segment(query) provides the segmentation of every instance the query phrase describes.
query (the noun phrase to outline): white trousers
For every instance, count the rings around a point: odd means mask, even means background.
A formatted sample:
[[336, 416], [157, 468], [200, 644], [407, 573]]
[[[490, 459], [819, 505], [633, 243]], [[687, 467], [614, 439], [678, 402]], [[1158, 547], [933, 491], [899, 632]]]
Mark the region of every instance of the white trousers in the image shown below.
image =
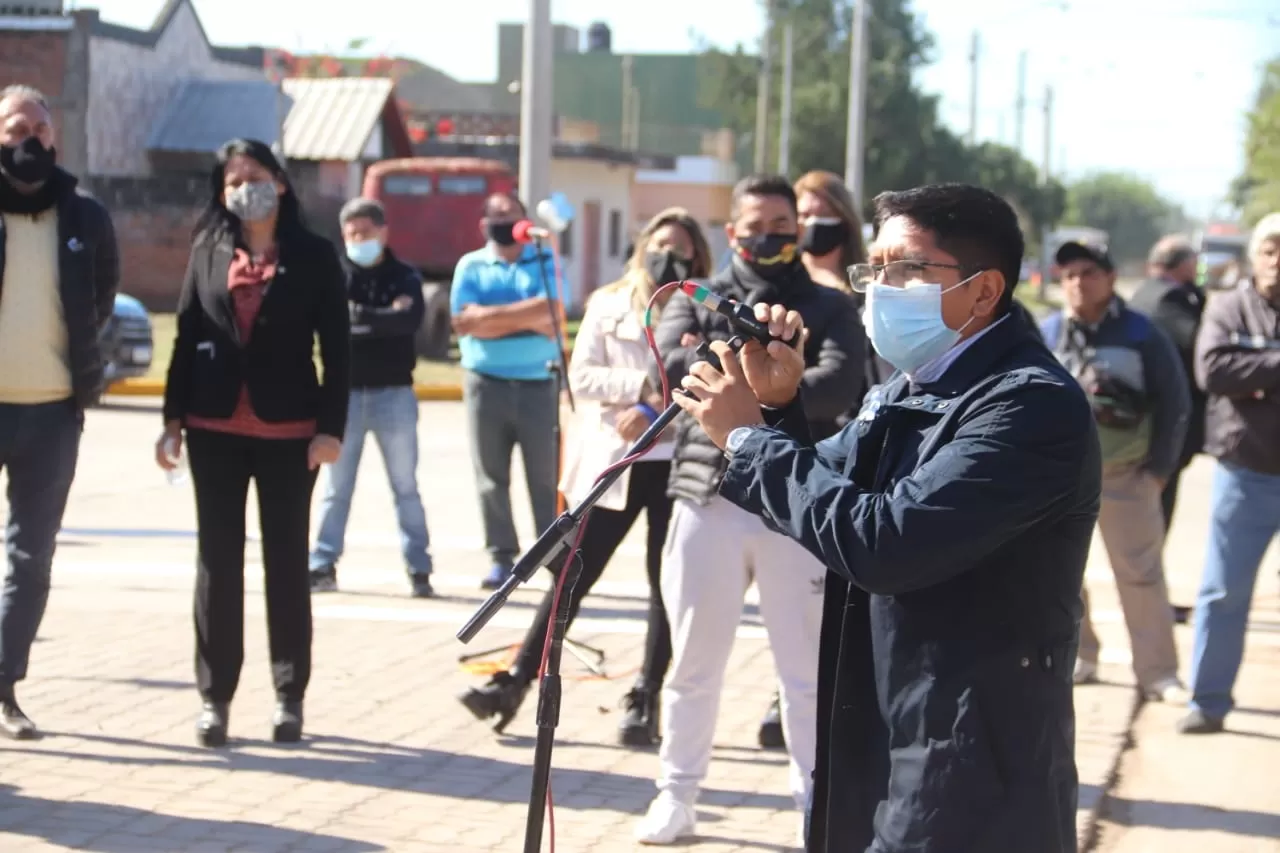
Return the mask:
[[[680, 498], [676, 501], [663, 557], [661, 588], [672, 636], [673, 662], [662, 692], [662, 717], [665, 729], [660, 749], [658, 788], [691, 805], [695, 802], [711, 758], [724, 675], [741, 618], [746, 590], [754, 578], [759, 591], [760, 609], [779, 675], [783, 726], [790, 755], [790, 786], [799, 808], [803, 809], [810, 789], [816, 749], [816, 709], [819, 639], [825, 566], [797, 543], [766, 528], [760, 520], [717, 496], [705, 508]], [[761, 708], [768, 695], [761, 690]]]

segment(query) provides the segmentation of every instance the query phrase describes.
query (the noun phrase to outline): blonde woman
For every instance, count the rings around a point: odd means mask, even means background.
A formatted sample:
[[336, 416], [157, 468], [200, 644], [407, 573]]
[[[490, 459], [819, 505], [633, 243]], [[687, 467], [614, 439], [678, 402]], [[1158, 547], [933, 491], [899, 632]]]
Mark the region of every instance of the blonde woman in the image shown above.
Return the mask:
[[[644, 313], [656, 287], [674, 280], [705, 277], [710, 273], [710, 251], [700, 228], [684, 209], [670, 208], [656, 215], [639, 234], [623, 277], [592, 295], [579, 330], [569, 368], [569, 380], [574, 396], [584, 404], [574, 442], [566, 442], [561, 490], [572, 504], [584, 499], [602, 470], [622, 459], [629, 447], [657, 417], [663, 404], [660, 392], [649, 385], [645, 377], [652, 358], [644, 334]], [[590, 518], [581, 546], [582, 574], [569, 596], [570, 621], [641, 513], [647, 519], [646, 563], [649, 585], [648, 623], [644, 659], [636, 685], [624, 698], [626, 713], [619, 730], [619, 742], [627, 746], [652, 746], [658, 739], [658, 696], [672, 655], [670, 633], [659, 589], [661, 557], [673, 505], [667, 491], [672, 446], [668, 435], [627, 471], [604, 496]], [[510, 670], [495, 674], [486, 685], [468, 690], [460, 700], [480, 721], [496, 717], [495, 730], [502, 731], [516, 713], [537, 675], [554, 600], [554, 591], [547, 592]], [[655, 306], [655, 316], [670, 296], [668, 291]]]

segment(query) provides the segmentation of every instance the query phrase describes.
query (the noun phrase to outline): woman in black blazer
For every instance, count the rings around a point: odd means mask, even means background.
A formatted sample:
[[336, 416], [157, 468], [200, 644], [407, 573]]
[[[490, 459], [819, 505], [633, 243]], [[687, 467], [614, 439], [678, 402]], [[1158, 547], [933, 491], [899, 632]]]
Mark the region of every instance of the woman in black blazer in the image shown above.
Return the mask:
[[[177, 329], [164, 395], [164, 432], [156, 446], [156, 462], [168, 471], [176, 465], [185, 435], [197, 509], [198, 553], [195, 605], [197, 680], [204, 706], [197, 722], [198, 741], [209, 747], [226, 744], [229, 706], [238, 683], [243, 656], [245, 513], [248, 487], [252, 480], [257, 490], [273, 680], [278, 702], [272, 725], [275, 742], [298, 742], [302, 732], [302, 703], [310, 675], [312, 631], [308, 569], [311, 497], [318, 467], [339, 458], [348, 402], [349, 317], [342, 269], [332, 244], [305, 228], [297, 198], [280, 163], [265, 143], [237, 139], [223, 146], [210, 176], [210, 202], [197, 227], [178, 306]], [[318, 335], [324, 376], [319, 380], [313, 359], [313, 342]]]

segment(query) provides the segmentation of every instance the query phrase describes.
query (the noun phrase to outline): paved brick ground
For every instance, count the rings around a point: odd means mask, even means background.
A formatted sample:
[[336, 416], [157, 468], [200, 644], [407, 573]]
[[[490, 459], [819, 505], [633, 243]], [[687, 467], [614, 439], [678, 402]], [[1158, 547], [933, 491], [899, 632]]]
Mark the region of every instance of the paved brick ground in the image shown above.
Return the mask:
[[[191, 728], [197, 705], [191, 674], [192, 507], [188, 492], [168, 486], [149, 461], [158, 415], [146, 404], [90, 413], [81, 468], [58, 556], [52, 602], [21, 698], [48, 734], [35, 744], [0, 744], [0, 852], [83, 849], [103, 853], [227, 851], [507, 851], [521, 848], [534, 732], [532, 699], [501, 739], [473, 720], [452, 697], [477, 678], [460, 670], [455, 631], [483, 599], [475, 585], [485, 567], [459, 406], [423, 405], [421, 470], [442, 598], [426, 602], [407, 599], [386, 492], [376, 455], [367, 456], [340, 578], [344, 592], [316, 600], [315, 674], [308, 700], [308, 741], [287, 749], [266, 742], [271, 701], [256, 546], [249, 547], [247, 664], [232, 715], [234, 749], [212, 752], [194, 747]], [[613, 746], [618, 702], [639, 660], [644, 604], [638, 540], [632, 540], [584, 610], [572, 636], [603, 648], [610, 680], [592, 678], [571, 657], [553, 778], [559, 851], [632, 850], [631, 827], [653, 794], [656, 755]], [[771, 692], [772, 662], [750, 597], [722, 704], [715, 759], [700, 808], [699, 851], [787, 850], [797, 830], [782, 758], [755, 748], [755, 728]], [[1115, 767], [1133, 709], [1122, 628], [1103, 561], [1091, 580], [1110, 684], [1078, 691], [1082, 833]], [[527, 622], [536, 592], [522, 590], [474, 644], [479, 649], [513, 643]], [[1187, 574], [1203, 524], [1193, 518], [1179, 534], [1187, 538]], [[517, 509], [527, 536], [527, 502], [517, 494]], [[1183, 512], [1196, 513], [1194, 496]]]

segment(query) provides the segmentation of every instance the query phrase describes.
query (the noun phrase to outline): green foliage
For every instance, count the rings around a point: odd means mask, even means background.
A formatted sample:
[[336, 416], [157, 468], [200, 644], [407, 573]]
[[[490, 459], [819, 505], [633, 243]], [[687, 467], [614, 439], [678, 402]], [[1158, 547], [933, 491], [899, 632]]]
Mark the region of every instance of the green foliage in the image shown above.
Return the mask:
[[[871, 0], [869, 31], [871, 54], [868, 68], [864, 213], [870, 213], [870, 201], [881, 191], [946, 181], [976, 182], [1002, 194], [1021, 211], [1029, 238], [1061, 218], [1065, 205], [1065, 189], [1054, 180], [1043, 186], [1034, 166], [1014, 150], [990, 143], [971, 148], [940, 123], [936, 97], [922, 93], [913, 80], [914, 71], [930, 63], [933, 40], [913, 12], [909, 0]], [[793, 87], [790, 165], [792, 179], [814, 168], [844, 173], [845, 160], [852, 5], [850, 0], [776, 0], [769, 154], [770, 169], [777, 161], [781, 80], [781, 32], [787, 20], [793, 27]], [[739, 165], [748, 170], [753, 161], [758, 59], [740, 48], [731, 54], [710, 49], [703, 52], [701, 104], [719, 109], [740, 140]]]
[[1117, 263], [1144, 259], [1153, 244], [1168, 230], [1181, 225], [1185, 220], [1180, 210], [1161, 196], [1150, 182], [1131, 174], [1116, 172], [1102, 172], [1087, 176], [1072, 184], [1068, 189], [1064, 224], [1093, 227], [1109, 233], [1109, 249]]
[[1267, 64], [1253, 108], [1248, 117], [1248, 128], [1245, 146], [1245, 172], [1232, 184], [1231, 197], [1242, 211], [1245, 224], [1250, 226], [1268, 213], [1280, 211], [1280, 57]]

